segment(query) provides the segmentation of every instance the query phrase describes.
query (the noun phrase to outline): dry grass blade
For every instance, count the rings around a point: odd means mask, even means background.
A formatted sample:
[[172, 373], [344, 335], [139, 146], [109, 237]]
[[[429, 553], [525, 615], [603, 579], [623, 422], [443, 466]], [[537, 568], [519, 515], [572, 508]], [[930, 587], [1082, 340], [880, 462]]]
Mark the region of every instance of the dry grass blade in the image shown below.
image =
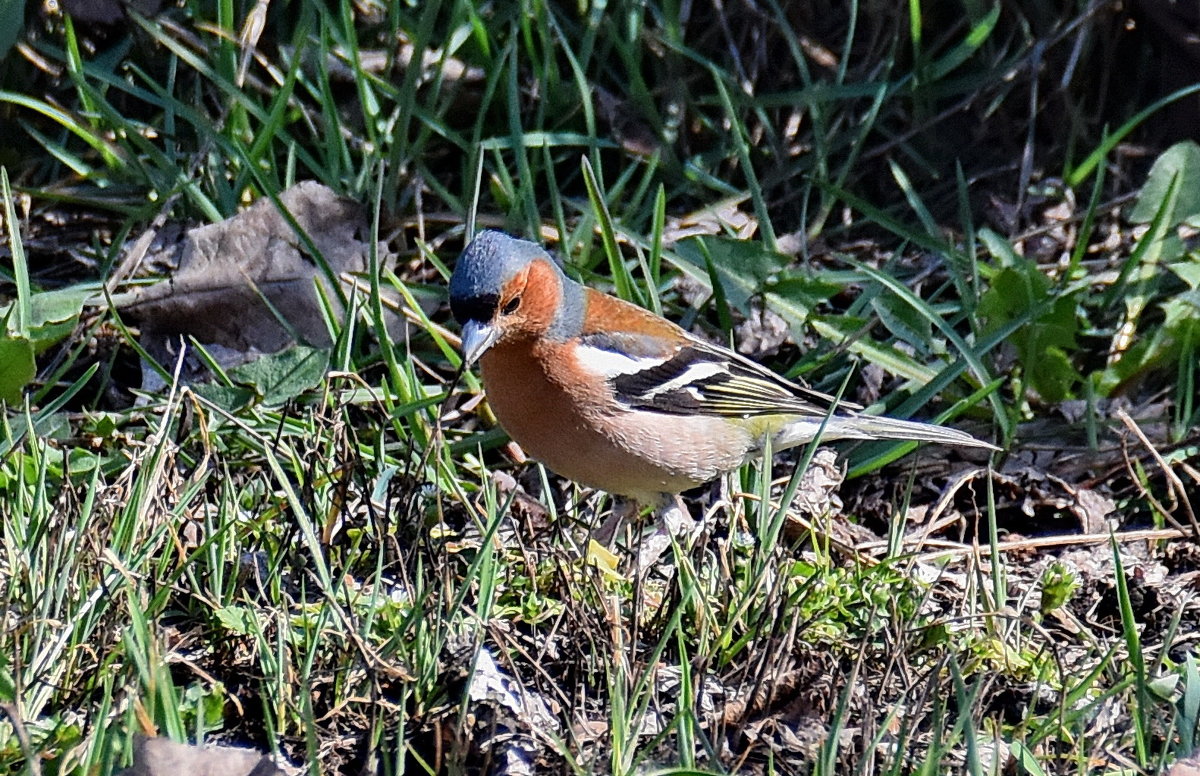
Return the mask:
[[[1200, 526], [1188, 493], [1182, 480], [1152, 444], [1131, 416], [1123, 408], [1117, 411], [1117, 416], [1122, 422], [1138, 439], [1159, 466], [1168, 483], [1171, 500], [1177, 506], [1181, 505], [1190, 525], [1190, 537], [1200, 539]], [[1167, 520], [1171, 522], [1180, 530], [1186, 530], [1174, 516], [1174, 510], [1163, 505], [1144, 487], [1126, 457], [1126, 464], [1130, 471], [1131, 477], [1141, 490], [1143, 496], [1155, 506]]]

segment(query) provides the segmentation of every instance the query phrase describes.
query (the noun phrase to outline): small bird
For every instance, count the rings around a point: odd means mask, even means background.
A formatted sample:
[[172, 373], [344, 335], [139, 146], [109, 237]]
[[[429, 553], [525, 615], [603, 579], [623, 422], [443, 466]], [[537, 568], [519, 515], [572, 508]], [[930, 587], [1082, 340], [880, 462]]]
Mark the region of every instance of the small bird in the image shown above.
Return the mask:
[[483, 231], [464, 249], [448, 285], [451, 310], [461, 327], [465, 368], [479, 361], [488, 402], [504, 429], [527, 453], [564, 478], [648, 505], [661, 504], [665, 498], [715, 479], [762, 453], [768, 439], [773, 452], [821, 439], [903, 439], [999, 450], [959, 430], [866, 414], [826, 394], [801, 386], [730, 350], [698, 339], [677, 325], [649, 311], [575, 282], [539, 245], [495, 231]]

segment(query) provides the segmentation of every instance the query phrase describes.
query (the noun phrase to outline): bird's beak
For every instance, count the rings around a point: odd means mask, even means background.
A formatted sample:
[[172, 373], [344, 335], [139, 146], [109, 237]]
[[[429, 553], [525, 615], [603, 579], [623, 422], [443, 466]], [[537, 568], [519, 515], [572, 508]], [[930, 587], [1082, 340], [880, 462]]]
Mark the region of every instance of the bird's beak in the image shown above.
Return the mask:
[[474, 320], [469, 320], [462, 326], [462, 349], [464, 357], [464, 366], [471, 366], [494, 344], [499, 337], [500, 331], [493, 325]]

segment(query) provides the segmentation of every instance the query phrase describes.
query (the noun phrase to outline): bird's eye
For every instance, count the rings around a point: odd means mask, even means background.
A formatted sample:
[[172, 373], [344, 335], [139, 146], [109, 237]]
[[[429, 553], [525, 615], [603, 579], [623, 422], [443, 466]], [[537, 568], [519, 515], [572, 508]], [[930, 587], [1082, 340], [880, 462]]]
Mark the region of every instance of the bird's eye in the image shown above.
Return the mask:
[[515, 312], [519, 306], [521, 301], [521, 296], [516, 296], [507, 302], [502, 309], [502, 314], [509, 315]]

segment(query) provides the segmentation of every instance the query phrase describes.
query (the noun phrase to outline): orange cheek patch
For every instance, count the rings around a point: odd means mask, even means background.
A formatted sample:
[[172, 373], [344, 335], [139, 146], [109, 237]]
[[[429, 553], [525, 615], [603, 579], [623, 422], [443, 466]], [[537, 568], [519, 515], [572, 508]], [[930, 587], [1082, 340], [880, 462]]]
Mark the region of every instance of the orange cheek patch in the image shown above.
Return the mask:
[[521, 328], [531, 333], [540, 334], [548, 330], [554, 319], [562, 296], [559, 276], [556, 269], [542, 260], [534, 260], [528, 267], [525, 273], [525, 286], [518, 315], [521, 322]]

